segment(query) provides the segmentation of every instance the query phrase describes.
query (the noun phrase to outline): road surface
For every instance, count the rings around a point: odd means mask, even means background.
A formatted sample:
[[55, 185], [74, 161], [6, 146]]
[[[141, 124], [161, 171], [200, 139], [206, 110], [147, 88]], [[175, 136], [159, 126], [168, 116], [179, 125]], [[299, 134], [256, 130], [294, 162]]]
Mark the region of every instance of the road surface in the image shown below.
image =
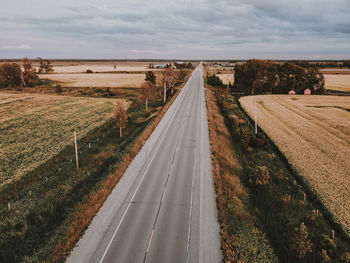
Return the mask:
[[216, 198], [212, 179], [208, 129], [203, 82], [202, 65], [195, 70], [183, 89], [160, 123], [115, 188], [66, 262], [189, 262], [221, 262], [221, 256], [219, 238], [219, 226], [217, 221]]

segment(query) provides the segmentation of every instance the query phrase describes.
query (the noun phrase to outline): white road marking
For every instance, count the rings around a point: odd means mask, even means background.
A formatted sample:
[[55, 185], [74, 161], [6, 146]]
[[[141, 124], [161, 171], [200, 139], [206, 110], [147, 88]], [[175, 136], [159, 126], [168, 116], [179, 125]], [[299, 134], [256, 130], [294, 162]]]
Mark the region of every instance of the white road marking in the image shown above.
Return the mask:
[[[168, 126], [163, 134], [163, 135], [160, 142], [157, 147], [150, 161], [149, 162], [147, 167], [130, 201], [113, 235], [102, 257], [100, 261], [100, 263], [102, 263], [116, 235], [125, 217], [127, 212], [130, 207], [132, 202], [136, 195], [140, 186], [141, 186], [143, 180], [153, 160], [157, 153], [159, 148], [163, 141], [167, 132], [170, 127], [173, 120], [176, 115], [176, 114], [180, 108], [180, 102], [177, 106], [176, 112], [174, 113]], [[187, 92], [188, 89], [184, 90]]]
[[150, 237], [146, 251], [146, 253], [148, 253], [150, 248], [151, 243], [154, 232], [154, 229], [153, 229]]

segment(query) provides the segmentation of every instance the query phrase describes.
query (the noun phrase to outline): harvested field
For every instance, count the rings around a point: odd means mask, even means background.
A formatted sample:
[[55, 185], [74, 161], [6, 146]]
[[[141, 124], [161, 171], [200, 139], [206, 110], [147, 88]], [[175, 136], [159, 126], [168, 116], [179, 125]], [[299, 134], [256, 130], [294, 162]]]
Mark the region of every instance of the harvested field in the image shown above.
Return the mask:
[[335, 74], [324, 74], [325, 80], [325, 88], [328, 90], [340, 91], [345, 92], [350, 92], [350, 74], [345, 75]]
[[145, 72], [150, 70], [154, 71], [157, 70], [161, 70], [159, 69], [149, 69], [146, 65], [144, 66], [133, 66], [121, 65], [123, 66], [116, 65], [115, 69], [113, 64], [107, 65], [96, 65], [82, 64], [84, 65], [68, 66], [56, 66], [55, 65], [53, 74], [58, 73], [85, 73], [87, 69], [88, 70], [93, 70], [91, 71], [100, 73], [107, 72], [115, 72], [126, 71], [130, 72], [137, 71], [135, 72], [141, 71], [145, 71]]
[[225, 85], [228, 85], [229, 83], [233, 84], [234, 82], [234, 73], [229, 73], [231, 74], [219, 74], [217, 75]]
[[46, 78], [55, 81], [62, 82], [64, 87], [114, 87], [123, 88], [121, 87], [129, 88], [140, 87], [141, 83], [145, 80], [145, 74], [93, 74], [82, 73], [80, 74], [39, 74], [39, 77], [44, 79]]
[[[350, 164], [349, 160], [350, 152], [350, 97], [330, 96], [305, 96], [272, 95], [268, 96], [257, 96], [258, 121], [259, 125], [274, 142], [287, 159], [292, 167], [301, 177], [324, 205], [332, 214], [336, 222], [340, 224], [346, 233], [350, 235]], [[250, 116], [254, 116], [254, 110], [253, 97], [242, 97], [240, 101], [244, 109]]]
[[111, 119], [113, 103], [117, 100], [109, 99], [77, 98], [58, 96], [42, 95], [14, 94], [0, 93], [0, 160], [0, 188], [4, 185], [24, 175], [28, 172], [36, 168], [57, 154], [66, 146], [73, 143], [73, 131], [77, 131], [78, 138], [82, 138], [90, 131], [99, 127]]

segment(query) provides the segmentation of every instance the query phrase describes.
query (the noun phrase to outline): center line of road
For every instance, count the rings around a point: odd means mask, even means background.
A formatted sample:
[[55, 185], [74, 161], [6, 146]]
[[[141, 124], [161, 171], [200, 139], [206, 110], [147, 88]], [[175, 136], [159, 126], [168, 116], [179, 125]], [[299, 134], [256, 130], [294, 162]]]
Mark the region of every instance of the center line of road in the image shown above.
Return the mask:
[[[162, 136], [161, 140], [153, 154], [152, 158], [149, 162], [143, 175], [133, 195], [130, 202], [125, 211], [108, 245], [100, 261], [100, 263], [102, 263], [119, 229], [121, 225], [132, 202], [138, 191], [139, 187], [140, 187], [145, 176], [153, 160], [157, 153], [159, 148], [163, 141], [167, 132], [171, 125], [169, 124], [171, 124], [179, 109], [180, 109], [181, 103], [178, 103], [176, 111], [171, 118], [170, 122]], [[188, 86], [187, 89], [183, 91], [186, 92], [188, 92]], [[185, 94], [184, 93], [182, 97], [184, 98]]]
[[154, 228], [151, 233], [151, 234], [148, 244], [146, 251], [147, 254], [150, 248], [151, 243], [154, 232]]
[[[178, 150], [180, 141], [182, 137], [184, 128], [186, 121], [189, 116], [185, 116], [193, 105], [190, 105], [190, 101], [191, 102], [194, 95], [194, 91], [193, 93], [192, 91], [191, 98], [187, 104], [186, 107], [186, 113], [184, 114], [184, 118], [181, 126], [180, 133], [180, 134], [177, 141], [175, 150], [170, 167], [168, 173], [167, 177], [163, 190], [163, 194], [161, 198], [156, 216], [154, 222], [153, 226], [153, 230], [154, 230], [157, 222], [160, 211], [160, 210], [162, 206], [164, 195], [170, 176], [172, 172], [172, 169], [176, 155], [176, 154]], [[148, 247], [147, 247], [143, 262], [147, 261], [146, 260], [150, 244], [150, 242]], [[153, 236], [153, 232], [152, 230], [151, 237]]]

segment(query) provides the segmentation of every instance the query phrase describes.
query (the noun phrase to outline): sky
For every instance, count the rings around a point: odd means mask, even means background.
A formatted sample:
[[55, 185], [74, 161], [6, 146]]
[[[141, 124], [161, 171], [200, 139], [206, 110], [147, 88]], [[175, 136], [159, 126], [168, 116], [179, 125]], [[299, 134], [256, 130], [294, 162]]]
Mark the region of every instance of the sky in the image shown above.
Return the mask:
[[0, 58], [17, 58], [28, 57], [89, 59], [202, 59], [248, 59], [252, 58], [273, 59], [350, 59], [350, 0], [198, 0], [149, 0], [145, 1], [135, 0], [58, 0], [1, 0], [0, 17]]

